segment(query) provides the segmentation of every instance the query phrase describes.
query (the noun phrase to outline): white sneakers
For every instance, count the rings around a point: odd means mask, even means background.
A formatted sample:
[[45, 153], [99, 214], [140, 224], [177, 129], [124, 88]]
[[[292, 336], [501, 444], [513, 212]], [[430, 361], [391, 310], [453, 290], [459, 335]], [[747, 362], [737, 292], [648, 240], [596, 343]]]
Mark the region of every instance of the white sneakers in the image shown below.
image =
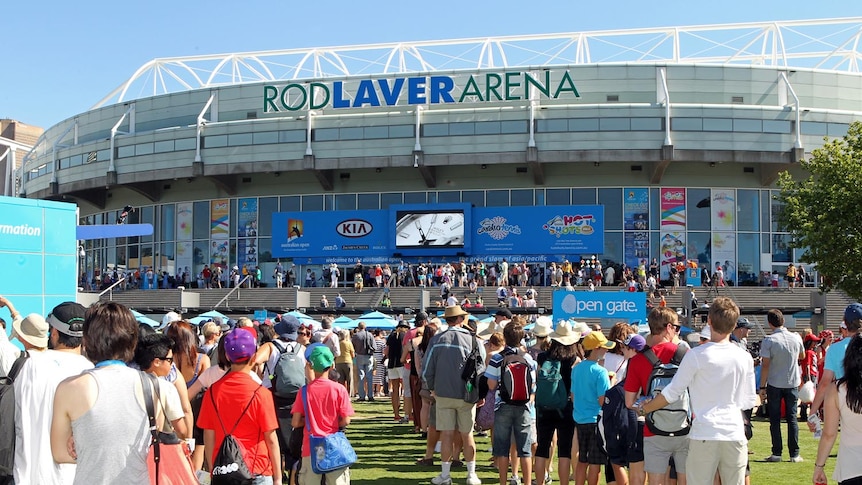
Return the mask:
[[[445, 476], [445, 478], [441, 472], [441, 474], [431, 479], [431, 483], [434, 485], [452, 485], [452, 480], [451, 476]], [[481, 485], [481, 481], [477, 474], [473, 473], [467, 475], [466, 481], [466, 485]]]
[[432, 478], [431, 483], [434, 485], [452, 485], [452, 481], [450, 476], [444, 476], [441, 472], [441, 474]]

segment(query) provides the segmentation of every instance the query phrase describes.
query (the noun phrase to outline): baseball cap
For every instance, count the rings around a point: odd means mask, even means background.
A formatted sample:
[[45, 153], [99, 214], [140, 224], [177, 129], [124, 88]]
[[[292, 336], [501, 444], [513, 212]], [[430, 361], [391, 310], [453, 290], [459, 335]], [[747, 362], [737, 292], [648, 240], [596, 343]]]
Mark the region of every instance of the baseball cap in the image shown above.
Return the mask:
[[857, 320], [862, 320], [862, 304], [858, 303], [852, 303], [845, 308], [843, 320], [845, 324]]
[[706, 326], [705, 326], [700, 330], [699, 335], [700, 339], [705, 340], [711, 340], [711, 329], [708, 325]]
[[586, 350], [593, 350], [600, 348], [611, 349], [615, 347], [616, 343], [608, 341], [602, 332], [598, 331], [592, 331], [584, 338], [582, 344]]
[[737, 321], [736, 328], [740, 329], [738, 328], [752, 329], [754, 328], [754, 324], [750, 322], [747, 318], [743, 317], [740, 317]]
[[13, 330], [18, 339], [26, 342], [38, 348], [46, 348], [48, 345], [48, 338], [49, 326], [45, 319], [40, 314], [32, 313], [22, 319], [13, 321]]
[[334, 357], [332, 351], [325, 345], [320, 345], [314, 347], [306, 359], [311, 363], [312, 367], [315, 372], [322, 372], [332, 367], [334, 362]]
[[74, 337], [83, 337], [83, 326], [86, 309], [82, 305], [75, 302], [63, 302], [55, 307], [49, 315], [47, 321], [50, 326], [56, 329], [61, 333]]
[[507, 308], [501, 308], [497, 310], [493, 313], [494, 317], [498, 316], [502, 316], [507, 319], [512, 319], [513, 315], [511, 311]]
[[257, 349], [257, 342], [255, 336], [248, 329], [242, 328], [237, 328], [223, 337], [225, 340], [225, 353], [231, 363], [240, 363], [248, 361], [255, 353]]
[[622, 344], [639, 352], [645, 348], [646, 344], [644, 337], [638, 334], [630, 334], [623, 340]]
[[427, 321], [428, 319], [428, 314], [423, 311], [419, 311], [415, 314], [414, 321], [417, 323], [421, 321]]

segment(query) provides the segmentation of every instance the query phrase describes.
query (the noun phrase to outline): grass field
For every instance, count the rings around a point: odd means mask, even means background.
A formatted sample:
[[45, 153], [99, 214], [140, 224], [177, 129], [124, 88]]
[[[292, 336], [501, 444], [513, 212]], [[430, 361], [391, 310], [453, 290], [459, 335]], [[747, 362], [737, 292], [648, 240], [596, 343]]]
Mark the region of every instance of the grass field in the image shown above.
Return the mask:
[[[415, 459], [423, 455], [425, 442], [412, 432], [412, 424], [394, 424], [389, 403], [380, 401], [373, 403], [354, 403], [356, 414], [348, 430], [348, 436], [357, 452], [360, 461], [351, 468], [351, 484], [395, 485], [406, 484], [427, 484], [440, 470], [439, 465], [432, 467], [419, 467], [414, 464]], [[779, 463], [767, 463], [762, 460], [770, 454], [771, 446], [768, 421], [757, 419], [754, 424], [755, 432], [749, 446], [753, 453], [750, 457], [751, 463], [751, 483], [755, 485], [797, 485], [810, 484], [815, 456], [818, 442], [802, 422], [800, 432], [800, 448], [804, 463], [789, 463], [786, 450], [783, 457], [786, 461]], [[497, 483], [497, 472], [490, 464], [490, 438], [477, 438], [477, 472], [485, 485]], [[464, 483], [466, 469], [453, 469], [453, 484]], [[831, 477], [835, 462], [834, 451], [826, 466], [827, 476]], [[439, 454], [435, 462], [439, 463]], [[786, 425], [784, 435], [786, 440]]]

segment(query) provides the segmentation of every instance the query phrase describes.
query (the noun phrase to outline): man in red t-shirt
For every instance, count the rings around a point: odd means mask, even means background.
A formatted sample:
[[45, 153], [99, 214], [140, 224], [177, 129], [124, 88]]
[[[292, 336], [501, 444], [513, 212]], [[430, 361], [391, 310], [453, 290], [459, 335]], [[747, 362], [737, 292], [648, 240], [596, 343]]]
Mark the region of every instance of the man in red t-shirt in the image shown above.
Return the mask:
[[[667, 485], [666, 475], [670, 457], [674, 459], [679, 485], [685, 485], [685, 463], [687, 458], [689, 438], [685, 436], [672, 437], [668, 436], [656, 436], [639, 420], [639, 425], [643, 430], [643, 461], [639, 463], [631, 462], [631, 484], [643, 484], [643, 472], [638, 473], [639, 469], [645, 471], [650, 485]], [[664, 363], [670, 363], [680, 343], [687, 347], [679, 338], [680, 327], [676, 312], [669, 307], [658, 307], [651, 310], [648, 317], [650, 332], [648, 343], [659, 360]], [[631, 409], [639, 395], [647, 395], [648, 380], [654, 366], [641, 352], [630, 359], [624, 385], [626, 405]]]
[[[312, 344], [306, 351], [306, 364], [314, 373], [314, 380], [304, 387], [307, 399], [303, 399], [301, 394], [297, 397], [292, 409], [292, 427], [303, 428], [302, 461], [298, 477], [298, 485], [320, 485], [322, 476], [314, 473], [311, 467], [309, 437], [310, 432], [317, 436], [325, 436], [336, 432], [350, 423], [350, 418], [354, 413], [348, 393], [345, 387], [329, 379], [329, 372], [334, 364], [334, 356], [327, 346], [320, 344]], [[349, 467], [325, 474], [326, 485], [350, 485]], [[310, 409], [306, 415], [305, 400]]]
[[254, 335], [245, 328], [237, 328], [224, 336], [225, 342], [225, 352], [231, 364], [230, 372], [215, 383], [206, 391], [197, 423], [204, 431], [204, 442], [207, 450], [211, 451], [210, 463], [214, 462], [215, 455], [227, 433], [231, 433], [245, 448], [245, 462], [254, 476], [271, 477], [274, 485], [282, 485], [281, 455], [276, 432], [278, 425], [272, 394], [251, 377], [257, 345]]

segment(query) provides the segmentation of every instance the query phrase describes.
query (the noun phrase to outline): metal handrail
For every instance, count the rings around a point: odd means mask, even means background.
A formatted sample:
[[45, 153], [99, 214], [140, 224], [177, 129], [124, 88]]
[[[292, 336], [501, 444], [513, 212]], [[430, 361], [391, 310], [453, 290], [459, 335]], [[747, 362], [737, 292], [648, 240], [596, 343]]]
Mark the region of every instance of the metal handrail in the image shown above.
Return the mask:
[[250, 273], [240, 280], [239, 284], [229, 291], [227, 295], [226, 295], [219, 301], [212, 308], [217, 308], [223, 303], [227, 301], [232, 294], [242, 288], [243, 284], [253, 276]]
[[111, 293], [109, 297], [110, 300], [112, 300], [113, 294], [113, 288], [115, 287], [126, 280], [126, 277], [124, 276], [111, 285], [107, 288], [98, 294], [98, 297], [101, 298], [104, 294], [109, 292]]

